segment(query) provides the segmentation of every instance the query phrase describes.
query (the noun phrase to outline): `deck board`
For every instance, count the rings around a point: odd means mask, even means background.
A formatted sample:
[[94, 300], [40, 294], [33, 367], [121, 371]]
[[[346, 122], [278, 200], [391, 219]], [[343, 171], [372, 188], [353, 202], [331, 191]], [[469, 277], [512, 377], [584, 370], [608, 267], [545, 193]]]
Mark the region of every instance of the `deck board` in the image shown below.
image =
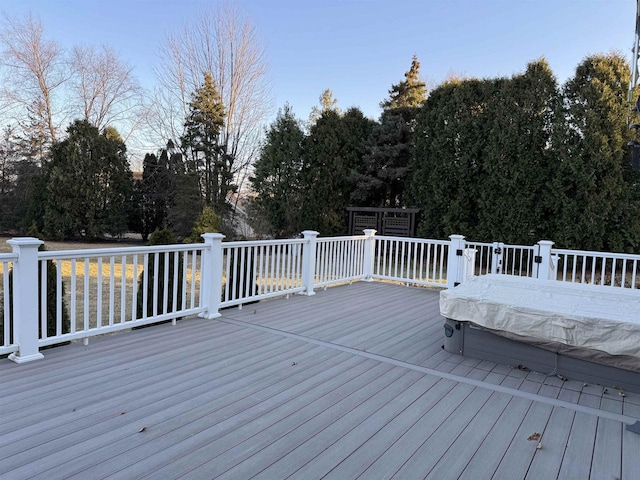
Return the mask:
[[[620, 396], [615, 388], [584, 384], [444, 352], [437, 291], [382, 283], [362, 283], [320, 290], [312, 297], [293, 296], [225, 310], [217, 320], [190, 319], [94, 339], [86, 346], [79, 342], [43, 351], [45, 359], [21, 365], [0, 359], [0, 478], [179, 478], [355, 478], [589, 478], [633, 477], [640, 469], [640, 436], [624, 430], [622, 422], [549, 404], [549, 398], [640, 418], [640, 395]], [[387, 362], [385, 357], [434, 370], [426, 372]], [[534, 432], [542, 433], [542, 450], [526, 438]], [[491, 385], [509, 388], [511, 393], [493, 391]], [[533, 399], [522, 398], [518, 392], [539, 395]], [[449, 373], [456, 377], [441, 378], [438, 372]], [[484, 383], [471, 386], [466, 378]], [[354, 348], [348, 351], [337, 350], [338, 346]]]

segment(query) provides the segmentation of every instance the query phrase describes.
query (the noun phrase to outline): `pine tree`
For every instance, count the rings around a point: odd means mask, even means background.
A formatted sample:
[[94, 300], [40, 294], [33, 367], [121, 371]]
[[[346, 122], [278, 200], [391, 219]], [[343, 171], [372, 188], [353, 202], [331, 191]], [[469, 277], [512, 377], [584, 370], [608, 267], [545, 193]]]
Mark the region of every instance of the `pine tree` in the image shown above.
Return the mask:
[[412, 58], [412, 63], [410, 69], [405, 74], [405, 79], [397, 84], [393, 85], [389, 91], [389, 98], [380, 104], [383, 109], [386, 110], [401, 108], [416, 108], [421, 106], [425, 101], [427, 92], [426, 83], [420, 80], [420, 64], [415, 54]]
[[360, 168], [352, 174], [353, 189], [351, 196], [352, 203], [362, 206], [391, 207], [405, 207], [407, 202], [405, 191], [411, 178], [413, 149], [413, 135], [415, 119], [426, 99], [426, 84], [419, 79], [419, 62], [414, 55], [410, 69], [405, 74], [405, 79], [389, 89], [389, 98], [381, 103], [383, 110], [380, 122], [374, 129], [368, 140], [367, 150]]
[[227, 196], [230, 191], [235, 191], [236, 187], [233, 183], [233, 157], [227, 153], [226, 145], [220, 143], [221, 130], [224, 125], [225, 110], [215, 84], [210, 73], [205, 73], [203, 85], [193, 93], [185, 125], [185, 132], [181, 139], [182, 150], [192, 162], [193, 170], [199, 177], [203, 197], [206, 205], [213, 207], [215, 211], [228, 213]]
[[286, 104], [283, 110], [279, 111], [275, 121], [271, 124], [266, 133], [266, 138], [259, 157], [254, 166], [254, 173], [249, 179], [257, 196], [252, 200], [254, 212], [259, 210], [266, 218], [272, 231], [270, 233], [277, 238], [289, 238], [296, 235], [302, 230], [301, 223], [300, 208], [304, 194], [301, 176], [303, 161], [303, 147], [304, 135], [299, 121], [295, 116], [290, 106]]
[[368, 139], [366, 151], [359, 169], [354, 172], [351, 178], [354, 185], [350, 198], [353, 204], [362, 206], [383, 207], [404, 207], [406, 184], [410, 177], [413, 148], [413, 133], [411, 127], [412, 118], [406, 119], [406, 108], [382, 112], [380, 123], [375, 125]]
[[309, 117], [309, 124], [311, 125], [315, 124], [322, 114], [328, 111], [333, 111], [338, 114], [342, 113], [337, 106], [338, 100], [333, 96], [333, 92], [329, 89], [325, 89], [319, 97], [319, 106], [313, 106]]
[[168, 197], [167, 226], [180, 240], [189, 236], [195, 221], [205, 205], [200, 190], [200, 179], [192, 161], [185, 161], [185, 157], [179, 152], [171, 149], [162, 153], [160, 160], [163, 165], [166, 157], [169, 181], [167, 185]]

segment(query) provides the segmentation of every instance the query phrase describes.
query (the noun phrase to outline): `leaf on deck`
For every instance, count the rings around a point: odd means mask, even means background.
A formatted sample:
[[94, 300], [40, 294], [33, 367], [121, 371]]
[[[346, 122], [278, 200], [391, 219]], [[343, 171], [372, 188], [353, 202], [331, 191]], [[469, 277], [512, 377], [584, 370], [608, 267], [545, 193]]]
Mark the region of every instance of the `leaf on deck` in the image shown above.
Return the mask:
[[536, 441], [540, 440], [541, 436], [541, 434], [537, 432], [535, 432], [527, 438], [529, 439], [527, 440], [532, 441]]

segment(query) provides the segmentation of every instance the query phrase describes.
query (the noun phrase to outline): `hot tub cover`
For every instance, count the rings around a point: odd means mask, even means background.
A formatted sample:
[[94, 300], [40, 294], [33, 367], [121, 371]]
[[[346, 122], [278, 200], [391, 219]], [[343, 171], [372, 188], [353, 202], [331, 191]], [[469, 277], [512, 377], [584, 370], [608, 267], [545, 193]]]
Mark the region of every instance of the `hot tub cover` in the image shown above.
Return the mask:
[[615, 287], [579, 284], [550, 280], [544, 280], [498, 274], [470, 277], [460, 286], [440, 292], [440, 314], [452, 320], [470, 322], [489, 329], [560, 343], [567, 345], [603, 351], [613, 355], [627, 355], [640, 358], [640, 290]]

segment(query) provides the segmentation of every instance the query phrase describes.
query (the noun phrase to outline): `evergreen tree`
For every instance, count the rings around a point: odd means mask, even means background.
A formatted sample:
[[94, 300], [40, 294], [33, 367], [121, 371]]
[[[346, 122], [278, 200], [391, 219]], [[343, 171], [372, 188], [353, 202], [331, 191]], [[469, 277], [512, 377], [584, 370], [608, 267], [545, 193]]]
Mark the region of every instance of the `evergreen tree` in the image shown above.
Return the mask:
[[95, 238], [107, 233], [114, 235], [123, 233], [127, 227], [127, 215], [126, 202], [130, 197], [132, 186], [132, 176], [126, 156], [126, 148], [120, 139], [111, 132], [100, 134], [97, 129], [85, 121], [76, 121], [67, 128], [68, 137], [63, 141], [54, 145], [52, 151], [52, 159], [46, 170], [46, 198], [44, 212], [44, 222], [45, 232], [57, 238], [84, 237]]
[[4, 129], [0, 138], [0, 199], [0, 231], [24, 231], [31, 222], [27, 220], [31, 198], [35, 194], [34, 185], [37, 176], [40, 172], [40, 160], [36, 153], [29, 148], [23, 137], [19, 135], [16, 128], [11, 125]]
[[353, 204], [362, 206], [383, 207], [406, 207], [405, 196], [406, 184], [410, 176], [413, 150], [413, 134], [411, 126], [412, 119], [407, 108], [382, 112], [380, 123], [375, 125], [371, 134], [368, 138], [367, 147], [360, 168], [352, 173], [351, 180], [354, 186], [350, 198]]
[[405, 74], [405, 79], [397, 84], [393, 85], [389, 91], [389, 98], [381, 103], [382, 110], [388, 110], [400, 108], [413, 108], [420, 107], [425, 101], [427, 92], [426, 83], [420, 80], [420, 64], [415, 54], [412, 58], [412, 63], [410, 69]]
[[193, 93], [185, 125], [185, 132], [181, 139], [182, 149], [189, 159], [192, 167], [189, 171], [198, 174], [203, 197], [206, 205], [213, 207], [215, 211], [228, 213], [227, 197], [228, 193], [235, 191], [237, 187], [233, 183], [233, 157], [227, 153], [226, 145], [220, 143], [221, 130], [224, 125], [225, 110], [218, 92], [210, 73], [205, 73], [203, 85]]
[[407, 207], [405, 191], [411, 176], [412, 166], [411, 161], [413, 154], [413, 133], [415, 125], [415, 119], [426, 99], [426, 84], [419, 79], [420, 64], [414, 55], [410, 69], [405, 74], [405, 79], [389, 89], [389, 98], [381, 103], [383, 111], [379, 124], [374, 128], [367, 145], [367, 151], [360, 168], [353, 173], [352, 180], [354, 186], [351, 195], [352, 203], [363, 206], [392, 207]]
[[200, 190], [201, 183], [192, 161], [186, 161], [182, 154], [172, 149], [162, 152], [160, 159], [161, 165], [167, 164], [168, 176], [168, 182], [167, 186], [168, 196], [167, 227], [180, 239], [184, 239], [190, 235], [195, 221], [205, 205]]
[[323, 91], [319, 97], [319, 106], [313, 106], [309, 117], [309, 124], [311, 125], [315, 124], [322, 114], [328, 111], [333, 111], [336, 113], [340, 114], [341, 112], [337, 106], [338, 100], [333, 96], [333, 92], [329, 89]]
[[278, 238], [289, 238], [296, 235], [302, 230], [301, 223], [300, 208], [304, 194], [301, 176], [303, 161], [303, 147], [304, 135], [299, 121], [293, 113], [290, 106], [286, 104], [283, 110], [279, 111], [276, 119], [270, 126], [266, 133], [266, 138], [259, 157], [254, 166], [254, 171], [249, 180], [257, 196], [252, 200], [253, 206], [253, 212], [260, 211], [266, 218], [272, 229], [271, 234]]
[[18, 155], [15, 137], [14, 129], [10, 127], [6, 127], [2, 132], [0, 139], [0, 199], [3, 199], [0, 203], [0, 231], [7, 231], [15, 227], [16, 221], [14, 214], [15, 209], [17, 206], [14, 193], [16, 184], [15, 177], [18, 160]]
[[22, 129], [17, 141], [21, 159], [19, 167], [20, 173], [17, 180], [19, 187], [15, 189], [21, 197], [16, 215], [20, 215], [23, 220], [17, 227], [23, 232], [35, 224], [40, 231], [44, 231], [44, 216], [47, 197], [46, 188], [46, 181], [47, 169], [51, 154], [51, 140], [50, 133], [38, 116], [31, 113], [29, 108], [27, 123]]
[[302, 173], [304, 195], [302, 206], [303, 229], [316, 229], [324, 235], [345, 234], [347, 229], [346, 218], [346, 208], [349, 202], [351, 184], [349, 180], [351, 172], [358, 169], [364, 152], [364, 144], [372, 126], [372, 122], [364, 117], [360, 109], [352, 108], [341, 117], [334, 111], [326, 111], [311, 128], [310, 133], [304, 143], [304, 163]]
[[214, 233], [219, 231], [221, 222], [221, 218], [214, 211], [211, 207], [205, 207], [199, 216], [195, 221], [193, 225], [191, 235], [183, 241], [186, 243], [198, 243], [205, 242], [201, 234], [210, 233]]
[[629, 108], [626, 102], [626, 92], [629, 81], [630, 69], [625, 59], [619, 53], [606, 55], [595, 55], [588, 57], [577, 67], [575, 75], [564, 85], [565, 108], [557, 117], [564, 122], [558, 126], [560, 157], [559, 170], [554, 183], [554, 191], [558, 194], [555, 200], [555, 241], [569, 248], [618, 251], [627, 250], [636, 252], [640, 243], [640, 221], [637, 214], [640, 208], [638, 173], [631, 170], [629, 164], [629, 153], [624, 146], [633, 136], [626, 124]]
[[143, 160], [143, 170], [142, 179], [140, 183], [141, 199], [141, 214], [142, 220], [140, 225], [142, 238], [146, 241], [148, 237], [153, 231], [167, 228], [167, 220], [169, 207], [171, 203], [171, 197], [173, 193], [172, 180], [170, 176], [168, 156], [167, 149], [160, 151], [160, 158], [154, 154], [146, 154]]
[[[183, 259], [180, 252], [158, 253], [158, 266], [156, 272], [154, 255], [149, 255], [149, 262], [147, 266], [147, 283], [146, 312], [144, 306], [144, 271], [140, 275], [138, 280], [137, 301], [137, 318], [150, 317], [154, 315], [153, 305], [156, 301], [156, 314], [161, 316], [164, 312], [164, 302], [165, 292], [167, 298], [166, 313], [173, 312], [173, 298], [175, 293], [177, 300], [177, 309], [181, 308], [183, 266]], [[148, 245], [168, 245], [178, 243], [175, 236], [170, 230], [157, 230], [150, 236]], [[165, 256], [168, 256], [167, 284], [164, 283], [165, 271]], [[178, 271], [175, 273], [175, 258], [178, 254]], [[157, 290], [154, 286], [154, 277], [157, 277]], [[174, 275], [178, 281], [174, 284]]]
[[552, 142], [553, 124], [560, 100], [560, 95], [556, 80], [546, 61], [542, 59], [529, 64], [525, 72], [508, 79], [496, 81], [494, 95], [487, 98], [485, 121], [489, 123], [489, 134], [484, 140], [485, 146], [482, 159], [482, 188], [478, 202], [478, 238], [499, 238], [504, 242], [531, 245], [550, 233], [551, 210], [553, 206], [551, 184], [556, 176], [557, 164], [557, 155]]
[[417, 120], [414, 156], [414, 172], [410, 189], [413, 203], [421, 209], [421, 222], [418, 235], [430, 238], [444, 238], [448, 235], [459, 232], [472, 239], [476, 238], [478, 202], [481, 182], [481, 160], [484, 155], [485, 141], [491, 125], [485, 120], [486, 100], [495, 86], [493, 81], [468, 80], [463, 82], [445, 84], [432, 91]]

